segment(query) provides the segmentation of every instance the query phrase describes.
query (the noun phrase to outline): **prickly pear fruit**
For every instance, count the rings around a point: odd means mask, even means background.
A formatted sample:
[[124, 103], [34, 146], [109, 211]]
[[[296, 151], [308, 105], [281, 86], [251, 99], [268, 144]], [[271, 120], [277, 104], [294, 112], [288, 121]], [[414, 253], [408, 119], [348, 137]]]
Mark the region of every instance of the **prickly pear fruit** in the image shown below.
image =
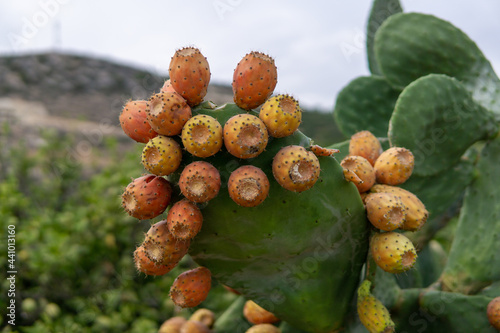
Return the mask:
[[377, 159], [383, 151], [379, 140], [369, 131], [360, 131], [351, 136], [349, 144], [349, 155], [354, 156], [359, 156], [363, 157], [369, 161], [372, 166], [374, 166]]
[[427, 220], [429, 213], [425, 207], [425, 205], [420, 201], [416, 195], [404, 189], [398, 187], [387, 185], [377, 184], [372, 187], [370, 191], [374, 193], [379, 193], [383, 192], [392, 193], [400, 197], [401, 201], [405, 207], [406, 217], [404, 222], [400, 229], [410, 231], [415, 231], [420, 229], [424, 225]]
[[260, 168], [250, 165], [247, 165], [240, 167], [231, 173], [228, 183], [228, 188], [229, 194], [232, 200], [239, 205], [245, 207], [254, 207], [262, 203], [268, 195], [270, 184], [266, 175]]
[[203, 217], [199, 208], [193, 203], [186, 199], [177, 202], [169, 209], [167, 217], [167, 224], [170, 232], [175, 238], [183, 240], [191, 240], [201, 229], [203, 221]]
[[302, 110], [300, 109], [298, 101], [291, 96], [287, 95], [276, 95], [268, 99], [262, 106], [258, 117], [265, 123], [268, 129], [269, 133], [272, 137], [281, 138], [293, 134], [298, 128], [301, 122], [302, 116]]
[[214, 198], [218, 195], [220, 189], [221, 183], [220, 173], [214, 166], [207, 162], [201, 161], [197, 161], [191, 163], [185, 167], [180, 176], [179, 181], [179, 186], [182, 193], [188, 200], [198, 203], [206, 202]]
[[215, 314], [211, 311], [207, 309], [203, 308], [197, 310], [190, 316], [189, 320], [192, 321], [198, 321], [202, 323], [209, 328], [212, 328], [215, 322]]
[[311, 145], [310, 148], [311, 150], [316, 156], [321, 157], [328, 156], [332, 156], [336, 153], [339, 153], [340, 151], [339, 149], [329, 148], [325, 148], [318, 145]]
[[396, 232], [386, 232], [384, 233], [377, 233], [370, 239], [370, 249], [372, 257], [378, 266], [385, 271], [391, 273], [395, 273], [395, 274], [404, 272], [412, 268], [416, 261], [417, 255], [413, 243], [405, 236]]
[[170, 62], [169, 73], [172, 87], [186, 100], [188, 105], [192, 107], [202, 102], [207, 92], [208, 85], [210, 80], [210, 68], [207, 60], [202, 54], [199, 49], [192, 47], [187, 47], [176, 51]]
[[341, 162], [341, 166], [345, 169], [351, 171], [357, 175], [362, 182], [356, 181], [354, 183], [360, 193], [368, 191], [375, 183], [375, 173], [374, 169], [368, 160], [363, 157], [359, 156], [346, 156]]
[[[352, 170], [346, 169], [344, 167], [343, 171], [344, 177], [347, 181], [351, 182], [357, 186], [355, 187], [357, 187], [362, 184], [363, 184], [363, 180], [354, 172]], [[358, 191], [359, 193], [359, 190]]]
[[171, 80], [169, 79], [165, 81], [160, 91], [161, 92], [167, 93], [176, 92], [175, 90], [171, 84]]
[[234, 71], [232, 85], [234, 102], [241, 108], [247, 110], [255, 108], [264, 103], [273, 92], [277, 82], [277, 69], [273, 58], [261, 52], [250, 52], [239, 62]]
[[181, 333], [209, 333], [211, 332], [209, 328], [204, 324], [198, 321], [195, 321], [190, 319], [181, 327], [180, 332]]
[[179, 317], [173, 317], [165, 321], [160, 327], [158, 333], [180, 333], [181, 327], [188, 321], [183, 317], [177, 316]]
[[119, 118], [120, 123], [123, 130], [129, 137], [138, 142], [143, 143], [147, 143], [152, 138], [158, 135], [151, 127], [151, 126], [147, 120], [147, 115], [146, 111], [147, 107], [147, 101], [142, 100], [128, 101], [123, 108]]
[[156, 264], [159, 265], [175, 266], [184, 256], [187, 252], [189, 248], [190, 242], [189, 240], [186, 241], [175, 238], [168, 230], [167, 220], [163, 220], [156, 223], [151, 226], [146, 235], [145, 240], [142, 245], [148, 258]]
[[182, 151], [180, 145], [172, 138], [160, 135], [150, 140], [144, 148], [142, 154], [142, 165], [150, 172], [159, 176], [165, 176], [171, 174], [179, 168], [182, 157]]
[[392, 147], [383, 152], [376, 161], [374, 166], [376, 174], [376, 182], [389, 185], [398, 185], [404, 183], [412, 175], [414, 164], [414, 156], [408, 149], [400, 147]]
[[264, 309], [254, 302], [249, 299], [245, 304], [243, 310], [243, 314], [246, 319], [251, 323], [255, 325], [256, 324], [261, 324], [268, 323], [270, 324], [278, 322], [280, 319], [278, 318], [272, 313]]
[[157, 265], [147, 257], [146, 253], [143, 246], [139, 246], [134, 252], [134, 261], [136, 269], [141, 272], [147, 275], [157, 276], [166, 274], [175, 266], [171, 265]]
[[257, 324], [259, 325], [255, 325], [249, 328], [245, 333], [281, 333], [281, 330], [277, 327], [273, 325], [269, 324]]
[[278, 151], [273, 160], [272, 167], [273, 174], [277, 182], [285, 189], [296, 192], [302, 192], [309, 189], [314, 186], [320, 175], [320, 165], [318, 159], [314, 153], [307, 151], [303, 146], [291, 145], [285, 147]]
[[498, 330], [499, 332], [500, 330], [500, 296], [495, 298], [491, 301], [490, 302], [487, 307], [487, 313], [488, 319], [492, 326]]
[[180, 134], [184, 125], [192, 116], [191, 109], [184, 98], [176, 92], [161, 92], [150, 97], [146, 111], [147, 113], [147, 120], [154, 131], [160, 134], [168, 136], [172, 136]]
[[207, 157], [216, 154], [222, 146], [223, 142], [223, 137], [222, 128], [219, 122], [214, 118], [207, 115], [201, 114], [193, 117], [187, 121], [182, 130], [182, 141], [186, 150], [193, 155], [199, 157]]
[[387, 231], [391, 231], [401, 227], [404, 224], [406, 217], [405, 207], [402, 202], [399, 196], [395, 194], [381, 192], [383, 193], [371, 193], [364, 199], [366, 208], [368, 220], [372, 223], [372, 225], [381, 230]]
[[170, 297], [175, 304], [183, 308], [197, 306], [206, 299], [211, 287], [211, 274], [210, 270], [204, 267], [197, 267], [197, 268], [187, 271], [179, 275], [172, 284], [170, 291]]
[[146, 175], [135, 179], [127, 186], [122, 196], [122, 205], [126, 212], [133, 217], [141, 220], [153, 218], [162, 214], [170, 203], [172, 193], [172, 189], [170, 183], [166, 179], [152, 175]]
[[365, 280], [358, 289], [357, 309], [359, 318], [361, 322], [370, 333], [389, 333], [395, 331], [395, 325], [390, 316], [390, 314], [386, 307], [376, 298], [370, 293], [371, 281]]
[[224, 143], [226, 148], [231, 155], [244, 159], [252, 158], [257, 156], [263, 152], [268, 142], [268, 132], [265, 124], [256, 116], [248, 114], [239, 114], [230, 118], [224, 125]]

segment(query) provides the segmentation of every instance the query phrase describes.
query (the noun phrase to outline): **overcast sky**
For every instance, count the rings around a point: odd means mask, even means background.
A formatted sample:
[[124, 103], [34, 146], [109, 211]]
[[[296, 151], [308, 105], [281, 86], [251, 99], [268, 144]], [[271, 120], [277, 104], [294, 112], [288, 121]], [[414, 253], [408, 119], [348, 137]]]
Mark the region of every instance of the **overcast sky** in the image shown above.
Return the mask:
[[[0, 0], [0, 54], [43, 52], [54, 49], [75, 54], [89, 55], [143, 68], [162, 74], [167, 72], [170, 58], [178, 47], [196, 45], [209, 60], [213, 82], [230, 84], [235, 66], [246, 53], [253, 50], [266, 52], [275, 58], [278, 69], [278, 85], [275, 92], [292, 94], [305, 106], [332, 110], [337, 93], [353, 78], [368, 74], [364, 45], [364, 31], [371, 4], [369, 0], [348, 1], [224, 0], [169, 1], [163, 0]], [[500, 68], [500, 0], [401, 0], [405, 12], [415, 11], [432, 14], [449, 21], [464, 31], [479, 45], [498, 73]], [[349, 49], [352, 53], [348, 54], [342, 49]]]

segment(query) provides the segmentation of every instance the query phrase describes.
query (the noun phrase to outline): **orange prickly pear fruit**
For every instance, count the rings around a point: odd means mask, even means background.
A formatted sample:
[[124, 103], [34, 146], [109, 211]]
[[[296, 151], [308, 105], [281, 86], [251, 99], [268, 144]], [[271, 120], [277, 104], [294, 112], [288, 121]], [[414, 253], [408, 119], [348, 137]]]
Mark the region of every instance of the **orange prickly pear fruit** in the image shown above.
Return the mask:
[[119, 117], [119, 120], [124, 133], [134, 140], [141, 143], [147, 143], [151, 139], [159, 135], [152, 128], [147, 119], [147, 115], [146, 111], [147, 107], [147, 101], [141, 100], [137, 100], [133, 101], [130, 101], [126, 103]]
[[160, 327], [158, 333], [180, 333], [181, 327], [188, 321], [184, 318], [179, 316], [177, 317], [173, 317], [165, 321]]
[[214, 166], [207, 162], [203, 161], [197, 161], [191, 163], [185, 167], [180, 176], [178, 184], [183, 195], [189, 200], [198, 203], [206, 202], [214, 198], [218, 195], [220, 189], [221, 183], [220, 173]]
[[250, 52], [239, 62], [234, 71], [232, 85], [234, 102], [239, 107], [246, 110], [249, 110], [257, 107], [264, 103], [272, 94], [277, 83], [277, 69], [273, 58], [261, 52]]
[[365, 280], [358, 289], [357, 311], [361, 322], [370, 333], [386, 333], [395, 332], [395, 325], [390, 316], [390, 314], [386, 307], [376, 298], [370, 293], [371, 281]]
[[147, 113], [147, 120], [154, 131], [160, 134], [168, 136], [172, 136], [180, 134], [185, 123], [191, 118], [192, 114], [191, 109], [184, 98], [176, 92], [161, 92], [150, 97], [146, 111]]
[[420, 229], [424, 225], [427, 220], [429, 213], [425, 207], [425, 205], [420, 201], [416, 195], [404, 189], [394, 186], [379, 184], [377, 184], [372, 187], [370, 191], [374, 193], [379, 193], [383, 192], [392, 193], [398, 196], [405, 207], [406, 217], [404, 222], [400, 229], [410, 231], [415, 231]]
[[268, 323], [270, 324], [278, 322], [280, 320], [274, 314], [264, 309], [254, 302], [249, 299], [245, 304], [243, 310], [244, 317], [251, 323], [255, 325], [256, 324], [261, 324]]
[[404, 224], [406, 217], [405, 207], [399, 197], [392, 193], [369, 193], [364, 201], [366, 206], [367, 216], [372, 225], [381, 230], [387, 231], [391, 231], [401, 227]]
[[214, 324], [215, 320], [215, 314], [211, 311], [207, 309], [203, 308], [197, 310], [193, 313], [189, 319], [191, 321], [197, 321], [202, 323], [208, 327], [208, 328], [212, 328]]
[[130, 215], [141, 220], [153, 218], [162, 214], [170, 203], [172, 192], [172, 188], [170, 184], [166, 179], [152, 175], [146, 175], [135, 179], [127, 186], [122, 196], [122, 205], [126, 212]]
[[249, 165], [240, 167], [232, 172], [229, 178], [228, 187], [229, 194], [232, 200], [239, 205], [245, 207], [255, 207], [262, 203], [266, 198], [268, 196], [270, 184], [266, 175], [260, 168]]
[[[360, 182], [349, 173], [349, 177], [353, 177], [355, 181], [354, 182], [360, 193], [368, 191], [375, 183], [375, 172], [371, 164], [364, 157], [358, 156], [347, 156], [340, 163], [343, 168], [352, 172], [362, 181]], [[350, 178], [345, 178], [348, 180]]]
[[303, 146], [291, 145], [283, 148], [276, 154], [273, 160], [272, 167], [273, 174], [277, 182], [285, 189], [296, 192], [301, 192], [312, 188], [319, 178], [320, 172], [320, 165], [318, 159], [314, 153], [307, 151]]
[[209, 328], [204, 324], [201, 322], [189, 319], [182, 327], [181, 326], [180, 333], [209, 333], [211, 332]]
[[165, 81], [160, 91], [161, 92], [169, 93], [174, 92], [176, 92], [172, 85], [171, 84], [171, 80], [169, 79]]
[[373, 236], [370, 241], [370, 251], [373, 258], [377, 265], [386, 272], [393, 273], [402, 273], [412, 268], [416, 262], [417, 254], [414, 246], [410, 240], [405, 236], [396, 232], [386, 232], [384, 233], [378, 233]]
[[352, 135], [350, 140], [349, 147], [349, 155], [354, 156], [359, 156], [363, 157], [369, 161], [372, 166], [374, 166], [377, 159], [383, 151], [383, 150], [379, 141], [370, 131], [362, 131]]
[[301, 122], [302, 116], [302, 110], [300, 109], [298, 101], [288, 95], [277, 95], [269, 98], [262, 106], [258, 117], [265, 123], [270, 135], [273, 137], [280, 138], [288, 136], [294, 133], [298, 128]]
[[184, 308], [197, 306], [206, 299], [211, 287], [211, 271], [204, 267], [197, 267], [197, 268], [184, 272], [177, 277], [171, 287], [169, 296], [176, 305]]
[[169, 209], [167, 217], [167, 225], [171, 234], [178, 239], [185, 240], [189, 240], [195, 237], [201, 229], [203, 220], [202, 214], [199, 208], [193, 203], [186, 199], [177, 202]]
[[399, 147], [392, 147], [383, 152], [376, 161], [374, 166], [376, 175], [376, 181], [379, 183], [389, 185], [398, 185], [404, 183], [412, 175], [414, 164], [414, 156], [408, 149]]
[[500, 296], [499, 296], [490, 301], [490, 302], [487, 307], [487, 313], [488, 319], [492, 326], [498, 330], [500, 331]]
[[145, 251], [146, 256], [157, 265], [161, 265], [174, 266], [182, 259], [189, 249], [190, 241], [181, 240], [176, 238], [169, 232], [166, 219], [161, 221], [156, 223], [151, 226], [146, 235], [145, 240], [142, 245]]
[[134, 252], [134, 260], [135, 266], [137, 270], [147, 275], [157, 276], [166, 274], [175, 266], [171, 265], [158, 265], [149, 259], [146, 254], [143, 246], [141, 244]]
[[179, 50], [177, 50], [171, 60], [169, 67], [169, 74], [172, 87], [186, 100], [188, 105], [192, 107], [202, 102], [206, 94], [211, 75], [209, 65], [207, 59], [202, 54], [199, 49], [192, 47], [186, 47]]

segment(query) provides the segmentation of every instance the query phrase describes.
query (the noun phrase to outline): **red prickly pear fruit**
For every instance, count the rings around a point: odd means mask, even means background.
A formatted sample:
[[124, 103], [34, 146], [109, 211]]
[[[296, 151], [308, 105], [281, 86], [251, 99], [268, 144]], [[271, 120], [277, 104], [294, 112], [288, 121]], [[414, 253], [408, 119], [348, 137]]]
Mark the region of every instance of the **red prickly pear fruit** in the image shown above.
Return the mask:
[[251, 323], [255, 325], [258, 324], [263, 324], [267, 323], [270, 324], [278, 322], [280, 319], [278, 318], [272, 313], [264, 309], [254, 302], [249, 299], [245, 304], [243, 310], [244, 317]]
[[223, 142], [223, 138], [222, 127], [216, 119], [208, 115], [199, 114], [187, 121], [182, 130], [182, 141], [185, 148], [188, 152], [195, 156], [205, 158], [214, 155], [221, 149]]
[[261, 52], [250, 52], [239, 62], [234, 71], [232, 84], [234, 103], [242, 109], [249, 110], [255, 108], [264, 103], [274, 91], [277, 83], [277, 69], [273, 58]]
[[139, 100], [130, 101], [125, 104], [119, 117], [119, 120], [124, 133], [134, 140], [141, 143], [146, 143], [152, 138], [156, 137], [158, 134], [151, 127], [147, 120], [147, 115], [146, 111], [147, 107], [147, 101]]
[[141, 220], [153, 218], [162, 214], [170, 203], [172, 192], [172, 188], [170, 184], [166, 179], [152, 175], [146, 175], [135, 179], [127, 186], [122, 196], [122, 205], [126, 212], [131, 216]]
[[185, 123], [191, 118], [192, 114], [191, 109], [184, 98], [176, 92], [161, 92], [150, 97], [146, 111], [147, 111], [147, 119], [153, 130], [162, 135], [171, 136], [180, 134]]
[[266, 175], [260, 168], [250, 165], [246, 165], [240, 167], [232, 172], [228, 181], [228, 188], [229, 194], [232, 200], [239, 205], [245, 207], [255, 207], [262, 203], [268, 196], [270, 184]]
[[330, 148], [325, 148], [318, 145], [312, 145], [310, 148], [311, 150], [315, 155], [319, 157], [332, 156], [336, 153], [339, 153], [340, 151], [341, 150]]
[[277, 327], [271, 324], [266, 324], [261, 324], [255, 325], [249, 328], [245, 333], [281, 333], [281, 330]]
[[374, 166], [376, 174], [376, 181], [379, 183], [389, 185], [398, 185], [403, 183], [408, 180], [412, 173], [414, 165], [414, 156], [408, 149], [399, 147], [392, 147], [383, 152], [376, 161]]
[[386, 232], [384, 233], [378, 233], [373, 236], [370, 241], [370, 251], [373, 258], [377, 265], [386, 272], [397, 274], [407, 271], [413, 267], [417, 258], [417, 254], [414, 246], [410, 240], [405, 236], [396, 232]]
[[499, 296], [490, 301], [487, 307], [487, 316], [490, 323], [493, 327], [499, 331], [500, 331], [500, 296]]
[[142, 165], [150, 172], [159, 176], [165, 176], [171, 174], [179, 168], [182, 157], [182, 151], [180, 145], [172, 138], [160, 135], [150, 140], [144, 148], [142, 154]]
[[141, 272], [147, 275], [157, 276], [166, 274], [175, 266], [171, 265], [157, 265], [147, 257], [146, 253], [143, 246], [139, 246], [134, 253], [134, 261], [136, 269]]
[[176, 91], [171, 84], [171, 80], [169, 79], [165, 81], [160, 91], [162, 93], [169, 93], [176, 92]]
[[302, 110], [300, 109], [298, 101], [291, 96], [287, 95], [278, 95], [269, 98], [262, 106], [258, 117], [264, 122], [268, 129], [269, 133], [272, 137], [280, 138], [288, 136], [294, 133], [298, 128], [301, 122], [302, 116]]
[[365, 199], [365, 203], [368, 219], [372, 225], [381, 230], [387, 231], [391, 231], [401, 227], [405, 223], [406, 215], [405, 207], [399, 197], [392, 193], [369, 193]]
[[358, 315], [361, 322], [370, 333], [386, 333], [395, 332], [395, 325], [390, 316], [388, 309], [376, 298], [370, 293], [370, 289], [371, 283], [367, 280], [365, 280], [358, 290], [357, 309]]
[[377, 159], [383, 151], [383, 150], [379, 141], [370, 131], [360, 131], [351, 136], [349, 144], [349, 155], [354, 156], [359, 156], [363, 157], [369, 161], [372, 166], [374, 166]]
[[181, 327], [188, 321], [183, 317], [177, 316], [179, 317], [173, 317], [165, 321], [160, 327], [158, 333], [180, 333]]
[[291, 145], [283, 148], [276, 154], [273, 160], [272, 167], [273, 174], [277, 182], [284, 188], [290, 191], [301, 192], [312, 188], [319, 178], [320, 172], [320, 165], [318, 159], [315, 154], [307, 150], [303, 147], [295, 145]]
[[171, 84], [176, 91], [186, 100], [188, 105], [192, 107], [202, 102], [207, 92], [211, 74], [207, 59], [202, 54], [199, 49], [192, 47], [187, 47], [176, 51], [170, 62], [169, 69]]
[[349, 170], [356, 174], [362, 182], [356, 181], [354, 183], [360, 193], [368, 191], [375, 183], [375, 173], [374, 169], [368, 160], [363, 157], [359, 156], [347, 156], [340, 163], [344, 170]]
[[172, 284], [169, 295], [175, 305], [185, 308], [195, 307], [205, 300], [211, 288], [211, 274], [210, 270], [204, 267], [197, 267], [197, 268], [187, 271], [179, 275]]
[[152, 225], [148, 231], [145, 240], [142, 245], [148, 258], [156, 264], [159, 265], [175, 266], [184, 256], [188, 252], [190, 241], [181, 240], [174, 237], [168, 230], [167, 220], [163, 220]]
[[189, 240], [195, 237], [196, 235], [201, 229], [203, 221], [203, 217], [201, 211], [195, 204], [186, 199], [177, 202], [169, 209], [167, 217], [167, 225], [170, 232], [175, 238], [183, 240]]
[[210, 329], [204, 324], [198, 321], [195, 321], [190, 319], [181, 327], [180, 332], [181, 333], [211, 333]]
[[268, 132], [266, 126], [258, 117], [248, 114], [239, 114], [232, 117], [225, 123], [224, 130], [224, 144], [229, 153], [238, 158], [246, 159], [255, 157], [262, 153], [267, 145], [268, 141]]
[[405, 208], [406, 218], [403, 224], [399, 229], [410, 231], [417, 231], [424, 225], [428, 218], [429, 214], [424, 204], [420, 201], [416, 195], [404, 189], [398, 187], [387, 185], [377, 184], [372, 187], [370, 191], [374, 193], [379, 193], [383, 192], [392, 193], [398, 196], [401, 200]]
[[190, 316], [189, 320], [192, 321], [196, 321], [200, 322], [209, 328], [212, 328], [215, 322], [215, 316], [214, 312], [204, 308], [202, 308], [197, 310]]
[[183, 195], [189, 200], [198, 203], [206, 202], [214, 198], [218, 195], [220, 189], [221, 183], [220, 173], [214, 166], [207, 162], [201, 161], [197, 161], [191, 163], [185, 167], [180, 176], [178, 184]]

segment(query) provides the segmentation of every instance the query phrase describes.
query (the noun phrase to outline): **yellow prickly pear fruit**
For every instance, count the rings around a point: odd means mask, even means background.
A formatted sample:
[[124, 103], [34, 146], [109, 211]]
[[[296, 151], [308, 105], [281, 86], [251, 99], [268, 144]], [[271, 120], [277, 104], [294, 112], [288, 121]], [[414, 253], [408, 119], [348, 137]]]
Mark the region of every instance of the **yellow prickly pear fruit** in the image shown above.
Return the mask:
[[380, 268], [387, 272], [396, 274], [404, 272], [412, 268], [416, 262], [417, 254], [413, 243], [405, 236], [396, 232], [387, 232], [383, 233], [378, 233], [373, 236], [370, 241], [370, 249], [373, 259]]
[[372, 225], [381, 230], [387, 231], [391, 231], [401, 227], [404, 223], [406, 216], [405, 208], [401, 200], [397, 195], [390, 193], [369, 193], [364, 201], [366, 206], [367, 216]]
[[358, 289], [357, 311], [361, 322], [370, 333], [387, 333], [394, 332], [395, 326], [394, 322], [391, 319], [388, 309], [376, 298], [370, 293], [371, 281], [365, 280]]
[[414, 156], [408, 149], [399, 147], [392, 147], [383, 152], [377, 159], [374, 166], [376, 174], [376, 179], [378, 183], [389, 185], [398, 185], [404, 183], [412, 175], [414, 164]]
[[375, 162], [382, 152], [383, 151], [380, 143], [378, 139], [369, 131], [362, 131], [354, 134], [351, 138], [349, 145], [349, 155], [354, 156], [359, 156], [363, 157], [369, 161], [372, 166], [376, 163]]

